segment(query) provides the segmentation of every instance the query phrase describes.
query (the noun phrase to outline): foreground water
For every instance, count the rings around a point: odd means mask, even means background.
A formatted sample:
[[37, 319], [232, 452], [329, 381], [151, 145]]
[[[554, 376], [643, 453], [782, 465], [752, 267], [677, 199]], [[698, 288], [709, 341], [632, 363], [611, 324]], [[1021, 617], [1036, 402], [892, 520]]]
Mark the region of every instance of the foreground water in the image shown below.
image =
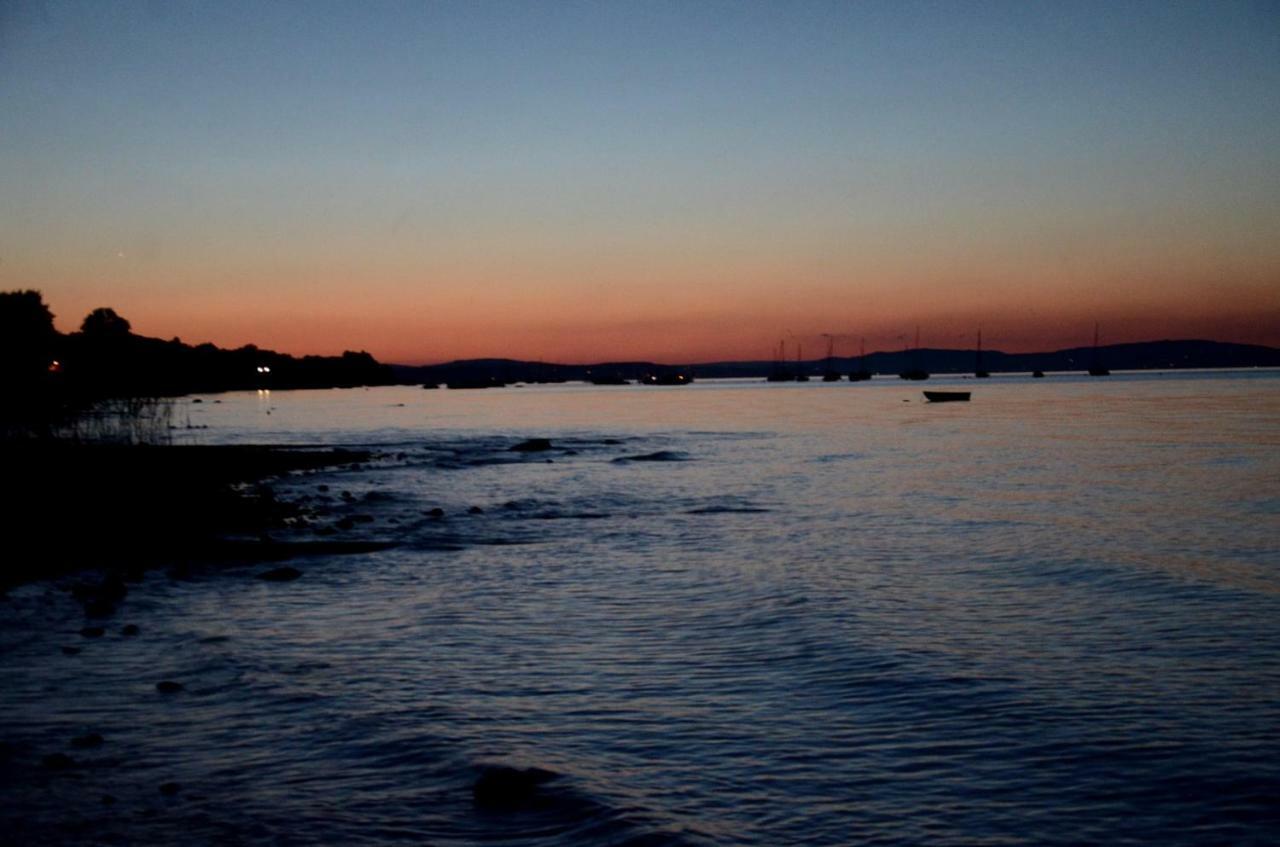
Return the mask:
[[[0, 839], [18, 843], [841, 844], [1273, 843], [1280, 817], [1280, 374], [1264, 372], [969, 381], [971, 404], [924, 405], [918, 388], [894, 381], [860, 385], [703, 383], [683, 388], [552, 386], [473, 392], [390, 389], [211, 396], [180, 411], [203, 441], [373, 445], [379, 457], [365, 466], [282, 480], [276, 492], [323, 510], [321, 528], [356, 517], [340, 535], [395, 543], [379, 554], [294, 559], [303, 578], [279, 585], [252, 578], [264, 565], [147, 575], [98, 638], [82, 638], [82, 611], [50, 586], [26, 586], [0, 602]], [[486, 766], [540, 767], [556, 776], [513, 807], [477, 805], [471, 789]], [[534, 435], [552, 439], [551, 452], [513, 453], [509, 446]], [[70, 768], [40, 763], [59, 751], [74, 758]], [[90, 732], [103, 740], [81, 750], [69, 742]], [[158, 693], [158, 680], [181, 681], [179, 693]]]

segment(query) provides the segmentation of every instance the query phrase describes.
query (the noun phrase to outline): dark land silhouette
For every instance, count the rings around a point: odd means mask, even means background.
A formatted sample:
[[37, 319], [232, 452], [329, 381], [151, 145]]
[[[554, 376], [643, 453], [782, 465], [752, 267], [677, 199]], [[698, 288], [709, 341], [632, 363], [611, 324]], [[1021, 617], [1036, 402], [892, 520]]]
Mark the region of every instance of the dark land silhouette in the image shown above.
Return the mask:
[[[87, 592], [86, 607], [105, 608], [128, 576], [154, 564], [179, 565], [284, 558], [293, 551], [270, 541], [269, 531], [304, 519], [297, 506], [275, 500], [268, 480], [283, 473], [358, 462], [368, 457], [351, 451], [232, 446], [176, 446], [169, 443], [168, 397], [186, 393], [272, 386], [298, 388], [390, 383], [392, 373], [366, 353], [298, 358], [252, 347], [229, 350], [134, 335], [128, 321], [109, 308], [97, 308], [85, 318], [78, 333], [61, 334], [54, 327], [52, 314], [37, 291], [0, 292], [0, 353], [6, 366], [0, 372], [0, 455], [6, 482], [0, 526], [12, 552], [0, 567], [0, 590], [9, 585], [90, 568], [106, 569], [113, 589]], [[327, 550], [343, 552], [341, 540], [322, 541]]]
[[[276, 499], [269, 480], [286, 473], [366, 461], [367, 453], [343, 450], [238, 446], [134, 445], [70, 442], [51, 438], [0, 442], [0, 460], [5, 468], [6, 491], [0, 525], [11, 551], [0, 566], [0, 591], [11, 585], [93, 568], [127, 579], [156, 564], [180, 569], [232, 562], [270, 561], [317, 550], [272, 542], [270, 532], [308, 519], [299, 505]], [[341, 538], [323, 540], [324, 552], [347, 552]]]
[[941, 374], [1085, 371], [1103, 361], [1112, 370], [1266, 367], [1280, 367], [1280, 348], [1202, 340], [1170, 340], [1080, 347], [1048, 352], [1010, 354], [992, 350], [918, 348], [812, 360], [736, 361], [675, 365], [638, 361], [567, 364], [500, 358], [475, 359], [420, 366], [382, 364], [367, 352], [346, 351], [340, 356], [294, 356], [250, 345], [227, 350], [208, 343], [194, 345], [133, 334], [129, 321], [107, 307], [96, 309], [85, 318], [78, 332], [62, 334], [53, 327], [53, 315], [37, 291], [0, 292], [0, 353], [7, 364], [0, 379], [6, 398], [2, 423], [7, 436], [16, 431], [38, 432], [63, 418], [79, 414], [108, 398], [155, 398], [261, 388], [284, 389], [416, 384], [486, 389], [519, 382], [535, 384], [581, 381], [604, 385], [640, 384], [684, 385], [696, 378], [777, 378], [782, 368], [788, 381], [810, 376], [817, 378], [902, 374], [913, 371]]
[[[390, 365], [396, 382], [405, 384], [462, 382], [496, 384], [580, 381], [603, 383], [598, 375], [609, 375], [611, 384], [641, 381], [647, 375], [661, 370], [692, 373], [701, 379], [728, 378], [755, 378], [794, 382], [797, 372], [819, 377], [831, 371], [847, 376], [863, 372], [887, 376], [901, 374], [914, 368], [930, 374], [974, 374], [977, 351], [973, 349], [925, 349], [869, 353], [864, 356], [823, 358], [798, 362], [760, 361], [736, 361], [664, 366], [648, 362], [608, 362], [588, 364], [557, 364], [498, 358], [463, 360], [424, 366]], [[981, 370], [987, 373], [1084, 372], [1100, 359], [1112, 370], [1153, 370], [1213, 368], [1280, 367], [1280, 348], [1203, 340], [1164, 340], [1093, 347], [1086, 346], [1049, 352], [1011, 354], [989, 349], [981, 350]], [[780, 369], [785, 370], [787, 379], [777, 379]]]
[[54, 328], [54, 316], [37, 291], [0, 292], [0, 354], [6, 364], [0, 382], [5, 398], [2, 422], [6, 436], [47, 434], [61, 423], [79, 417], [108, 399], [173, 397], [188, 394], [260, 388], [317, 388], [391, 384], [395, 380], [391, 369], [364, 352], [346, 352], [339, 356], [293, 356], [249, 345], [229, 351], [210, 344], [189, 345], [176, 338], [168, 341], [134, 334], [129, 321], [108, 307], [97, 308], [85, 317], [78, 332], [62, 334]]

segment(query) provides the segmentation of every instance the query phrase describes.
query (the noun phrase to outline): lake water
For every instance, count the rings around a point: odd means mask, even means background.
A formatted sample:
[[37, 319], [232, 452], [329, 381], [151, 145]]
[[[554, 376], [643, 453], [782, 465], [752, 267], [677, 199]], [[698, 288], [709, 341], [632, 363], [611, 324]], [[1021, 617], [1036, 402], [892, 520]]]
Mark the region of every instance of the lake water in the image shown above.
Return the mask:
[[[974, 391], [970, 404], [924, 404], [918, 384], [703, 382], [676, 388], [558, 385], [469, 392], [404, 388], [210, 396], [178, 410], [184, 437], [204, 442], [321, 443], [374, 447], [378, 457], [365, 466], [287, 478], [275, 491], [321, 510], [317, 527], [360, 516], [340, 537], [393, 541], [383, 553], [293, 559], [303, 577], [280, 585], [252, 578], [264, 565], [146, 576], [97, 640], [81, 638], [82, 611], [47, 585], [24, 586], [0, 603], [1, 841], [39, 843], [662, 845], [913, 844], [1275, 844], [1280, 816], [1280, 372], [931, 380]], [[486, 766], [540, 767], [556, 776], [514, 807], [477, 805], [471, 789]], [[520, 454], [507, 448], [527, 437], [550, 437], [552, 451]], [[76, 768], [40, 768], [42, 755], [70, 753]], [[101, 746], [73, 750], [70, 738], [100, 732]], [[164, 678], [185, 685], [176, 695], [155, 691]]]

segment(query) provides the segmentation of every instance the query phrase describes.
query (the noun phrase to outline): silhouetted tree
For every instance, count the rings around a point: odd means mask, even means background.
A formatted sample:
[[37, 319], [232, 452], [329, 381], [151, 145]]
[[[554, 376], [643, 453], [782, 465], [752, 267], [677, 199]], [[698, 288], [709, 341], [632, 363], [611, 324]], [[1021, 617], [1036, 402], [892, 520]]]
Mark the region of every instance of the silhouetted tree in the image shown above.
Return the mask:
[[53, 314], [43, 302], [40, 292], [33, 290], [0, 292], [0, 348], [3, 352], [6, 370], [17, 368], [24, 371], [33, 366], [38, 372], [45, 372], [49, 363], [49, 357], [55, 345], [57, 334], [53, 324]]
[[0, 424], [5, 436], [37, 433], [47, 430], [50, 420], [56, 413], [57, 399], [54, 395], [54, 358], [60, 337], [53, 325], [53, 315], [42, 299], [40, 292], [32, 290], [0, 292], [0, 391], [4, 396]]
[[108, 307], [101, 307], [94, 310], [86, 316], [81, 326], [82, 333], [99, 337], [123, 337], [129, 335], [131, 328], [130, 322], [119, 315], [112, 309]]

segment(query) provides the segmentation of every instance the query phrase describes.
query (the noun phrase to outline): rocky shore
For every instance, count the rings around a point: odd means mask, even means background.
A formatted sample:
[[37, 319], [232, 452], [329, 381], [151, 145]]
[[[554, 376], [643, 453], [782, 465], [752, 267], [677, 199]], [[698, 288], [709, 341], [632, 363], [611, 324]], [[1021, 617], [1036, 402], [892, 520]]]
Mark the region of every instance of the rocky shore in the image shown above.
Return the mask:
[[[0, 445], [0, 461], [5, 470], [4, 508], [0, 511], [0, 527], [12, 551], [0, 568], [0, 590], [32, 580], [52, 578], [87, 569], [101, 569], [127, 575], [161, 563], [202, 562], [228, 557], [279, 558], [281, 551], [265, 538], [270, 529], [286, 526], [298, 517], [296, 506], [276, 499], [268, 481], [287, 473], [355, 464], [368, 460], [369, 454], [350, 450], [247, 446], [128, 446], [41, 442], [13, 442]], [[243, 539], [254, 539], [252, 551]]]

